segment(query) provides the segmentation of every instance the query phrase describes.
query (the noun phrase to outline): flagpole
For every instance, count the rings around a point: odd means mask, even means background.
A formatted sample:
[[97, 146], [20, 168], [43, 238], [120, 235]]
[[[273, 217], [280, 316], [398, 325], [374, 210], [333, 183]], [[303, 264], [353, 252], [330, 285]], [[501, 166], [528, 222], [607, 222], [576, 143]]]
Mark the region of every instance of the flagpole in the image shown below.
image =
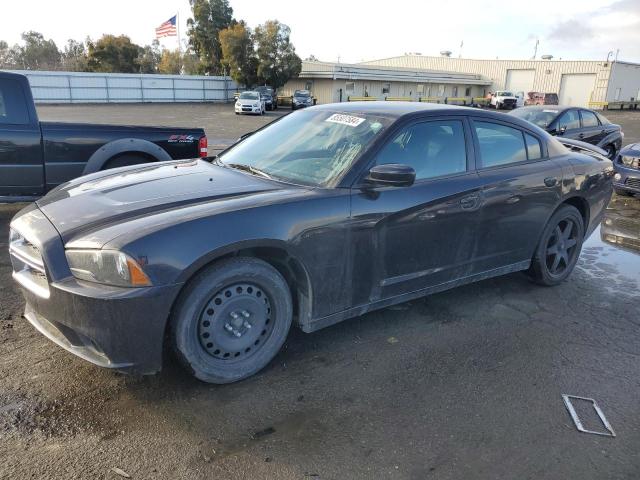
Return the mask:
[[180, 73], [182, 76], [184, 67], [183, 65], [183, 61], [181, 45], [180, 26], [179, 11], [177, 11], [176, 16], [177, 37], [178, 39], [178, 51], [180, 62]]

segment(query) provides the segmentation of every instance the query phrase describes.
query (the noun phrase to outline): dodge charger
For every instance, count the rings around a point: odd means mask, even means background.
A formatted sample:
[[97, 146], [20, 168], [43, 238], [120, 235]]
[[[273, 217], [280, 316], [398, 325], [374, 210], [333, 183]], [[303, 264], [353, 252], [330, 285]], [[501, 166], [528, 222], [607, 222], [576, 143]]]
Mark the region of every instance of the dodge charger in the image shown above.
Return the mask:
[[124, 167], [88, 175], [63, 184], [17, 214], [11, 224], [9, 245], [14, 277], [26, 299], [25, 317], [46, 337], [76, 355], [103, 367], [148, 374], [160, 371], [164, 349], [172, 349], [181, 363], [198, 379], [213, 383], [229, 383], [248, 377], [265, 367], [281, 349], [292, 324], [309, 333], [352, 317], [479, 280], [520, 271], [542, 286], [553, 286], [565, 281], [575, 266], [584, 240], [595, 230], [612, 195], [612, 162], [597, 153], [571, 151], [537, 126], [513, 116], [462, 107], [394, 102], [351, 103], [316, 106], [295, 112], [247, 136], [215, 158], [175, 161]]

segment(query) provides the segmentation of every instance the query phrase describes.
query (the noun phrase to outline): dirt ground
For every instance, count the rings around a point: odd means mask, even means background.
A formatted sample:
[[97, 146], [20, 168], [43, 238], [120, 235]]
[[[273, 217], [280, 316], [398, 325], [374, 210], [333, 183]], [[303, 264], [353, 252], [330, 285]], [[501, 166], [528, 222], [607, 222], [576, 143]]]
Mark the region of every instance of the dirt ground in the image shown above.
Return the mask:
[[[0, 479], [47, 478], [118, 479], [124, 473], [135, 479], [458, 479], [638, 479], [640, 475], [640, 380], [639, 251], [623, 250], [602, 241], [598, 230], [585, 245], [578, 267], [569, 280], [554, 289], [535, 286], [521, 274], [485, 281], [356, 318], [312, 334], [292, 331], [283, 350], [265, 371], [243, 382], [225, 386], [208, 386], [189, 377], [168, 355], [163, 372], [151, 377], [126, 376], [95, 367], [52, 344], [21, 317], [24, 302], [12, 281], [7, 246], [9, 220], [21, 206], [0, 204]], [[47, 106], [38, 108], [42, 119], [93, 121], [204, 126], [210, 139], [232, 139], [276, 117], [235, 117], [230, 105]], [[596, 398], [616, 432], [615, 439], [577, 432], [560, 398], [563, 393]], [[640, 199], [615, 198], [610, 207], [611, 216], [623, 211], [630, 215], [630, 229], [640, 236]], [[625, 143], [640, 141], [640, 112], [607, 114], [626, 129]], [[597, 427], [596, 418], [583, 404], [578, 407], [588, 427]]]

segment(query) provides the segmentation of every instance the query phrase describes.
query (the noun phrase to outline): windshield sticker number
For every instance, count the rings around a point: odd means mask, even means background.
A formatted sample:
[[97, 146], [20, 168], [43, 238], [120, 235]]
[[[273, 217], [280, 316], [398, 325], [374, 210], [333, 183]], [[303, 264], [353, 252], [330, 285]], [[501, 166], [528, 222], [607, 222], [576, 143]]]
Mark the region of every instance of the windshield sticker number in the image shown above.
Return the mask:
[[357, 127], [366, 120], [363, 118], [342, 114], [333, 114], [328, 118], [324, 121], [341, 124], [353, 127]]

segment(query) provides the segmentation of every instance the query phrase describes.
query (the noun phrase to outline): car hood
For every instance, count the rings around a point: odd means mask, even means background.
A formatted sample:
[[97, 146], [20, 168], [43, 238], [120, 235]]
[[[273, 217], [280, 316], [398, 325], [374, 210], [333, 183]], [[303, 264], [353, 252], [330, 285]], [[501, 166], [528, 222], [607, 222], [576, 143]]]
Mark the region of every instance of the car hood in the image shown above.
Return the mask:
[[261, 178], [229, 168], [216, 165], [200, 160], [164, 162], [114, 169], [80, 178], [62, 185], [36, 202], [38, 206], [58, 231], [65, 242], [79, 235], [138, 217], [181, 208], [199, 203], [218, 202], [227, 199], [287, 188], [284, 184]]
[[634, 157], [640, 157], [640, 143], [634, 143], [636, 144], [631, 144], [626, 146], [621, 149], [620, 154], [622, 155], [626, 155]]

